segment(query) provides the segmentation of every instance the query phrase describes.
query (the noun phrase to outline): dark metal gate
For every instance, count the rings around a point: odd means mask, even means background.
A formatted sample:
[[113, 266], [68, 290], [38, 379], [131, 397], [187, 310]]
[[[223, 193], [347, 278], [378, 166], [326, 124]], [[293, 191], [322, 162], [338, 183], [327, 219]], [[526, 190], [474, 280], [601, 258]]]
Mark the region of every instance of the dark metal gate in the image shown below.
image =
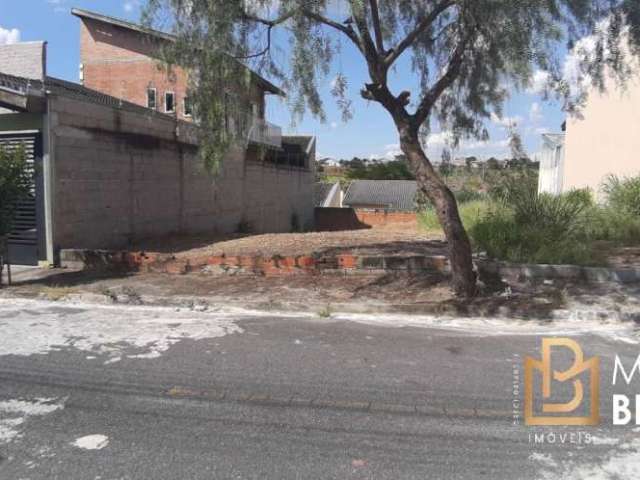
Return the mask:
[[43, 212], [42, 151], [41, 133], [36, 131], [28, 131], [24, 132], [0, 132], [0, 145], [7, 150], [15, 150], [22, 146], [27, 156], [27, 164], [33, 180], [29, 195], [18, 203], [13, 225], [13, 229], [8, 238], [8, 259], [11, 264], [26, 265], [38, 265], [38, 260], [44, 257]]

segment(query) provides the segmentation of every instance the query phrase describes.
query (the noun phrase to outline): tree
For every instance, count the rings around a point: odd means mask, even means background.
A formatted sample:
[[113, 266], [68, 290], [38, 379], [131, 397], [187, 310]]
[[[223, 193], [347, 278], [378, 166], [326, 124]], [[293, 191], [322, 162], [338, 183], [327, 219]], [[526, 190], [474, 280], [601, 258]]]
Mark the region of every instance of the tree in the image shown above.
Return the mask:
[[441, 161], [439, 167], [439, 171], [440, 175], [446, 178], [451, 175], [453, 167], [452, 164], [452, 155], [449, 149], [446, 148], [442, 150], [441, 157]]
[[487, 169], [488, 168], [492, 170], [496, 170], [500, 169], [500, 164], [499, 160], [494, 157], [490, 157], [486, 162]]
[[[165, 60], [191, 69], [194, 106], [203, 126], [202, 152], [210, 165], [221, 159], [221, 148], [229, 145], [228, 133], [221, 128], [224, 105], [218, 94], [233, 85], [240, 90], [248, 90], [250, 76], [237, 60], [244, 60], [280, 81], [291, 96], [292, 113], [302, 115], [306, 110], [325, 120], [318, 78], [332, 73], [331, 61], [344, 41], [363, 58], [369, 79], [360, 91], [362, 97], [386, 109], [395, 124], [401, 147], [422, 192], [432, 201], [446, 236], [455, 292], [467, 296], [475, 294], [476, 282], [469, 239], [462, 225], [454, 196], [426, 156], [422, 142], [435, 122], [452, 133], [455, 143], [464, 136], [486, 139], [489, 135], [483, 123], [493, 111], [500, 112], [507, 93], [504, 86], [528, 87], [537, 68], [548, 72], [550, 83], [570, 111], [578, 103], [561, 74], [562, 46], [570, 46], [584, 35], [595, 33], [595, 55], [585, 55], [580, 72], [601, 85], [605, 66], [624, 76], [625, 52], [616, 46], [624, 33], [624, 22], [630, 23], [629, 37], [636, 53], [640, 44], [640, 2], [634, 0], [345, 0], [339, 3], [325, 0], [149, 0], [145, 17], [149, 26], [160, 20], [170, 23], [177, 38], [165, 55]], [[333, 90], [345, 119], [350, 117], [352, 105], [348, 97], [348, 79], [341, 70], [335, 77]], [[402, 75], [393, 74], [404, 56], [411, 56], [409, 63], [415, 78], [403, 69]], [[279, 41], [290, 45], [287, 51], [279, 49]], [[419, 85], [418, 91], [409, 91], [409, 85]]]
[[28, 195], [31, 183], [26, 161], [26, 157], [23, 149], [19, 148], [12, 151], [6, 150], [0, 146], [0, 285], [2, 272], [6, 255], [6, 238], [12, 229], [15, 212], [15, 208], [18, 201]]

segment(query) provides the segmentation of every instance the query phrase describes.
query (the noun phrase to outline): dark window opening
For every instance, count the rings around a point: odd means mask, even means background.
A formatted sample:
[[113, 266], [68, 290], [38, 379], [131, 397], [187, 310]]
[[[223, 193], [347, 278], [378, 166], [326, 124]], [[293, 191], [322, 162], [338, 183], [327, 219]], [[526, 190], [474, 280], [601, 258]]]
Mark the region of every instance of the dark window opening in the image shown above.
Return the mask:
[[185, 96], [184, 101], [184, 116], [187, 117], [192, 117], [193, 113], [193, 106], [190, 98]]
[[157, 104], [156, 93], [156, 89], [154, 88], [148, 88], [147, 91], [147, 107], [151, 109], [156, 109]]
[[175, 111], [175, 96], [173, 92], [166, 92], [165, 95], [165, 112], [168, 113], [174, 113]]

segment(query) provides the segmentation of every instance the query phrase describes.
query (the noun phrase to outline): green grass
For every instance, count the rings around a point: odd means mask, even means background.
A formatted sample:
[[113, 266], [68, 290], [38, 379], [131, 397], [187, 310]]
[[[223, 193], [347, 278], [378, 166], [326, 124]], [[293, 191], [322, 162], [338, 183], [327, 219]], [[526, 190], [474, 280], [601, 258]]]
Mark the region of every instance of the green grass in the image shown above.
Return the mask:
[[[459, 211], [463, 224], [468, 231], [471, 228], [482, 218], [486, 215], [491, 208], [492, 204], [489, 200], [476, 200], [459, 204]], [[419, 213], [418, 217], [420, 225], [426, 230], [430, 232], [443, 232], [435, 211], [433, 208], [429, 208]]]
[[[539, 195], [533, 179], [524, 177], [508, 179], [482, 199], [473, 199], [474, 195], [464, 194], [461, 199], [468, 198], [473, 200], [460, 202], [459, 210], [462, 221], [470, 236], [474, 249], [478, 252], [484, 252], [488, 257], [517, 263], [605, 265], [608, 251], [616, 246], [640, 245], [640, 177], [622, 180], [611, 179], [605, 189], [608, 195], [606, 203], [599, 205], [595, 204], [590, 190], [575, 190], [559, 196]], [[430, 206], [419, 214], [420, 225], [426, 230], [432, 232], [442, 232], [434, 210]]]

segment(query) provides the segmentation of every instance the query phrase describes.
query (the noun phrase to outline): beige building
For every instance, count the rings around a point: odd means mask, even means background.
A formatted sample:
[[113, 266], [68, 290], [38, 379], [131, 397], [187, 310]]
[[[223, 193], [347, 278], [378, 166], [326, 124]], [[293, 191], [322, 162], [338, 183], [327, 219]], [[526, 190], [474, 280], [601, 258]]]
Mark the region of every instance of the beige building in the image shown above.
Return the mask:
[[571, 117], [567, 119], [565, 136], [555, 135], [545, 138], [541, 162], [539, 190], [555, 194], [578, 188], [590, 188], [596, 195], [600, 194], [603, 180], [611, 173], [620, 177], [640, 175], [640, 75], [635, 75], [624, 88], [620, 88], [613, 80], [609, 81], [605, 93], [593, 88], [590, 92], [588, 100], [582, 112], [582, 118]]

